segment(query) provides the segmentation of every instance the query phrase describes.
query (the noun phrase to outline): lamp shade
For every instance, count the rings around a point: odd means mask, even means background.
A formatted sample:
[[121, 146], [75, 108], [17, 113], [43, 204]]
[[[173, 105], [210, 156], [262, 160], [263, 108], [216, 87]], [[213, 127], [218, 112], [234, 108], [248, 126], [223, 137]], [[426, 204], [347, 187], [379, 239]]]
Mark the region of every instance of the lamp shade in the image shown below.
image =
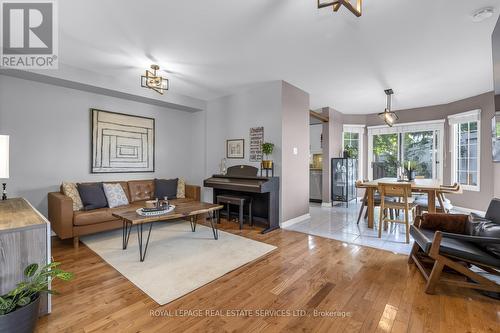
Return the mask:
[[7, 135], [0, 135], [0, 179], [8, 179], [9, 177], [9, 136]]

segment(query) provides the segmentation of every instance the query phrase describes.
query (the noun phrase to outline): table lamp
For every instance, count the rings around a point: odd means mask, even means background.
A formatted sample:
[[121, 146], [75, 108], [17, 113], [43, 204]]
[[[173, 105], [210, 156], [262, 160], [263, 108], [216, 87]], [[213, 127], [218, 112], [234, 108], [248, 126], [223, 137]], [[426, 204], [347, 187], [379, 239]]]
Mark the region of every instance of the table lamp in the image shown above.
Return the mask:
[[[0, 135], [0, 179], [8, 179], [9, 177], [9, 136], [7, 135]], [[2, 200], [6, 200], [7, 199], [6, 188], [6, 183], [2, 183]]]

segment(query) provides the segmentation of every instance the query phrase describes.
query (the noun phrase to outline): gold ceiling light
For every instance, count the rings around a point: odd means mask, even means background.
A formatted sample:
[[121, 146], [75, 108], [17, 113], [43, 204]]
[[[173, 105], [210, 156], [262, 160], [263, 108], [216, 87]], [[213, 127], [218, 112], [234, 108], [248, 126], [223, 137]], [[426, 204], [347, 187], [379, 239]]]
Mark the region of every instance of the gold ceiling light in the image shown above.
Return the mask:
[[355, 16], [360, 17], [362, 14], [362, 0], [318, 0], [318, 8], [323, 8], [332, 6], [334, 12], [338, 11], [342, 5], [352, 12]]
[[165, 91], [169, 89], [169, 80], [157, 74], [157, 71], [159, 71], [159, 66], [154, 64], [151, 67], [152, 71], [146, 69], [145, 75], [141, 75], [141, 86], [145, 88], [149, 88], [163, 95]]

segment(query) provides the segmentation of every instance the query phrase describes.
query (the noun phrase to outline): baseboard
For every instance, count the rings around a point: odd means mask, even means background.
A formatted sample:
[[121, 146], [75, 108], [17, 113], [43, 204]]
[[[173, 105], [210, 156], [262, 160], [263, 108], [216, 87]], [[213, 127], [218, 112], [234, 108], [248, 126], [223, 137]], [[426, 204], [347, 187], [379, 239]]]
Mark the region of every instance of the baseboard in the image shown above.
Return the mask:
[[456, 206], [453, 206], [453, 210], [455, 210], [460, 212], [467, 213], [468, 214], [473, 213], [477, 214], [481, 216], [483, 216], [487, 213], [485, 211], [481, 211], [468, 208]]
[[303, 215], [286, 221], [281, 223], [281, 227], [283, 228], [290, 227], [290, 226], [303, 221], [310, 218], [311, 217], [309, 213]]

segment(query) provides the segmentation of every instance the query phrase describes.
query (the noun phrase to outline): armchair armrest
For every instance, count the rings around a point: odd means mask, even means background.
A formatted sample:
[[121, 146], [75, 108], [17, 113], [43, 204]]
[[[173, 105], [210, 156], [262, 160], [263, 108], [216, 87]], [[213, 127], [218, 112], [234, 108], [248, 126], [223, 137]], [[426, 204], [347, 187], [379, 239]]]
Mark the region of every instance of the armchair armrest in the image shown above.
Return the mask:
[[65, 195], [59, 192], [52, 192], [48, 194], [48, 218], [51, 224], [52, 230], [62, 239], [73, 238], [73, 203], [72, 199]]
[[416, 225], [420, 228], [436, 231], [446, 232], [456, 234], [465, 234], [467, 224], [469, 220], [469, 216], [461, 214], [434, 214], [427, 213], [416, 219]]

